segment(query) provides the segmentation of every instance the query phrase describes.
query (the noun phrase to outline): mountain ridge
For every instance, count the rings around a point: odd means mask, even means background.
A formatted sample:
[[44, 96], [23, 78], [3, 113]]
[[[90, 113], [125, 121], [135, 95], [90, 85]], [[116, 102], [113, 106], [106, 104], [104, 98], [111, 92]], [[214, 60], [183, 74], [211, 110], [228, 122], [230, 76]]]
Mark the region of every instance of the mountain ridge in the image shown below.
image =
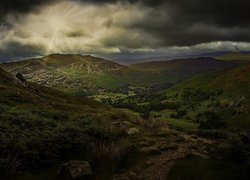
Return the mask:
[[232, 67], [238, 66], [240, 62], [232, 61], [224, 61], [213, 58], [203, 58], [179, 59], [168, 61], [158, 61], [136, 64], [128, 66], [118, 64], [118, 63], [100, 58], [95, 57], [88, 55], [85, 56], [77, 54], [52, 54], [44, 57], [15, 62], [5, 63], [0, 65], [1, 67], [14, 74], [21, 72], [27, 80], [46, 86], [60, 89], [61, 90], [86, 94], [91, 93], [95, 94], [99, 91], [113, 91], [122, 87], [132, 85], [132, 86], [151, 88], [159, 87], [163, 86], [168, 87], [171, 85], [190, 78], [195, 75], [204, 73], [217, 71]]

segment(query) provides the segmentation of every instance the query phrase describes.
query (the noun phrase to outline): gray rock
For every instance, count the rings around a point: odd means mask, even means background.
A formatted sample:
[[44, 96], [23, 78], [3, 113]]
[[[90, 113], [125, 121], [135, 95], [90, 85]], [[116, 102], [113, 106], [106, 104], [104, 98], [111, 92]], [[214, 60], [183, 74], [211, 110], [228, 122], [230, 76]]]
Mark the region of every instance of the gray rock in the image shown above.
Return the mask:
[[164, 151], [177, 150], [178, 148], [179, 147], [175, 144], [176, 145], [171, 145], [163, 144], [159, 146], [158, 149], [162, 151]]
[[129, 174], [129, 178], [132, 179], [136, 179], [136, 173], [132, 171], [130, 171]]
[[60, 176], [63, 176], [64, 178], [71, 179], [82, 178], [86, 178], [86, 179], [90, 178], [92, 174], [92, 170], [88, 162], [84, 161], [76, 160], [72, 160], [62, 165], [60, 173]]
[[137, 128], [131, 128], [127, 131], [128, 135], [134, 135], [139, 133], [141, 131]]
[[161, 153], [161, 151], [156, 147], [144, 147], [140, 149], [139, 152], [144, 153], [151, 155], [160, 155]]

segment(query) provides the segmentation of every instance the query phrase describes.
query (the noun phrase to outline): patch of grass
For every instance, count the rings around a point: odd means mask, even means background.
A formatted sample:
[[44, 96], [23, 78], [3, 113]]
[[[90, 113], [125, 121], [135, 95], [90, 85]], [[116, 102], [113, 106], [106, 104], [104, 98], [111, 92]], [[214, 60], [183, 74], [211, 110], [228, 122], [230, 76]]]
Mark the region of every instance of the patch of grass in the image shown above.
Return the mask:
[[180, 161], [173, 167], [168, 176], [167, 179], [172, 180], [184, 180], [188, 179], [197, 180], [233, 180], [237, 179], [246, 180], [249, 178], [248, 175], [248, 169], [243, 165], [236, 162], [230, 161], [208, 159], [204, 159], [197, 157], [190, 157]]
[[118, 141], [113, 140], [111, 141], [99, 140], [92, 143], [89, 148], [89, 153], [90, 163], [95, 170], [103, 173], [105, 171], [113, 171], [127, 167], [126, 166], [126, 162], [129, 156], [132, 151], [132, 146], [128, 141], [122, 140], [123, 141], [118, 140]]
[[173, 128], [180, 130], [187, 131], [194, 131], [198, 129], [199, 126], [200, 125], [189, 120], [181, 118], [180, 119], [176, 119], [170, 118], [171, 114], [176, 111], [170, 110], [165, 110], [158, 113], [161, 115], [160, 119], [165, 122], [170, 126]]
[[163, 121], [165, 122], [175, 129], [183, 131], [194, 131], [198, 129], [199, 125], [195, 123], [189, 121], [185, 119], [178, 119], [164, 118]]
[[223, 55], [215, 57], [218, 59], [228, 61], [236, 60], [239, 61], [241, 60], [246, 61], [250, 61], [250, 54], [248, 53], [244, 53], [230, 52], [232, 53], [227, 53]]

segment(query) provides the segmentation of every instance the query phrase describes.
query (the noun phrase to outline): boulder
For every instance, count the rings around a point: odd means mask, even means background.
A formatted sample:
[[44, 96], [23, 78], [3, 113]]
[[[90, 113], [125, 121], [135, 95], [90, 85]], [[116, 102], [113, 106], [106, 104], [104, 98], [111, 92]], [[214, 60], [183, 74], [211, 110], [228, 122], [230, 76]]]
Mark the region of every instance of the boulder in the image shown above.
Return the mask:
[[148, 143], [148, 142], [142, 141], [138, 143], [139, 147], [147, 147], [151, 145]]
[[139, 152], [144, 153], [150, 155], [160, 155], [161, 153], [161, 151], [156, 147], [150, 146], [152, 147], [143, 147], [139, 149]]
[[134, 135], [139, 133], [141, 131], [137, 128], [130, 128], [127, 132], [128, 135]]
[[134, 179], [136, 179], [136, 175], [137, 176], [135, 172], [131, 171], [129, 173], [129, 178], [133, 180]]
[[76, 160], [72, 160], [62, 165], [60, 173], [60, 176], [64, 176], [62, 177], [69, 179], [83, 178], [87, 179], [91, 177], [92, 173], [92, 170], [88, 162], [84, 161]]
[[26, 81], [26, 80], [23, 75], [19, 72], [16, 74], [16, 76], [21, 82], [25, 83]]
[[166, 151], [177, 150], [178, 148], [179, 147], [175, 144], [173, 145], [163, 144], [162, 144], [157, 148], [161, 151]]

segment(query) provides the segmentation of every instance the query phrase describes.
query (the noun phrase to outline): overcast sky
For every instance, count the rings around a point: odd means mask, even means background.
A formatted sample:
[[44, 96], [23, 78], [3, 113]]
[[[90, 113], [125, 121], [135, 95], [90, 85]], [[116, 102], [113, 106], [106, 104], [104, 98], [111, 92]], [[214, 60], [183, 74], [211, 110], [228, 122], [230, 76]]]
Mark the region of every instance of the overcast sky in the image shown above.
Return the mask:
[[2, 60], [45, 55], [53, 53], [76, 53], [97, 55], [105, 57], [114, 58], [128, 59], [136, 57], [141, 58], [153, 56], [175, 56], [193, 54], [198, 54], [221, 51], [250, 51], [250, 0], [134, 0], [110, 0], [106, 1], [102, 0], [0, 0], [0, 59]]

